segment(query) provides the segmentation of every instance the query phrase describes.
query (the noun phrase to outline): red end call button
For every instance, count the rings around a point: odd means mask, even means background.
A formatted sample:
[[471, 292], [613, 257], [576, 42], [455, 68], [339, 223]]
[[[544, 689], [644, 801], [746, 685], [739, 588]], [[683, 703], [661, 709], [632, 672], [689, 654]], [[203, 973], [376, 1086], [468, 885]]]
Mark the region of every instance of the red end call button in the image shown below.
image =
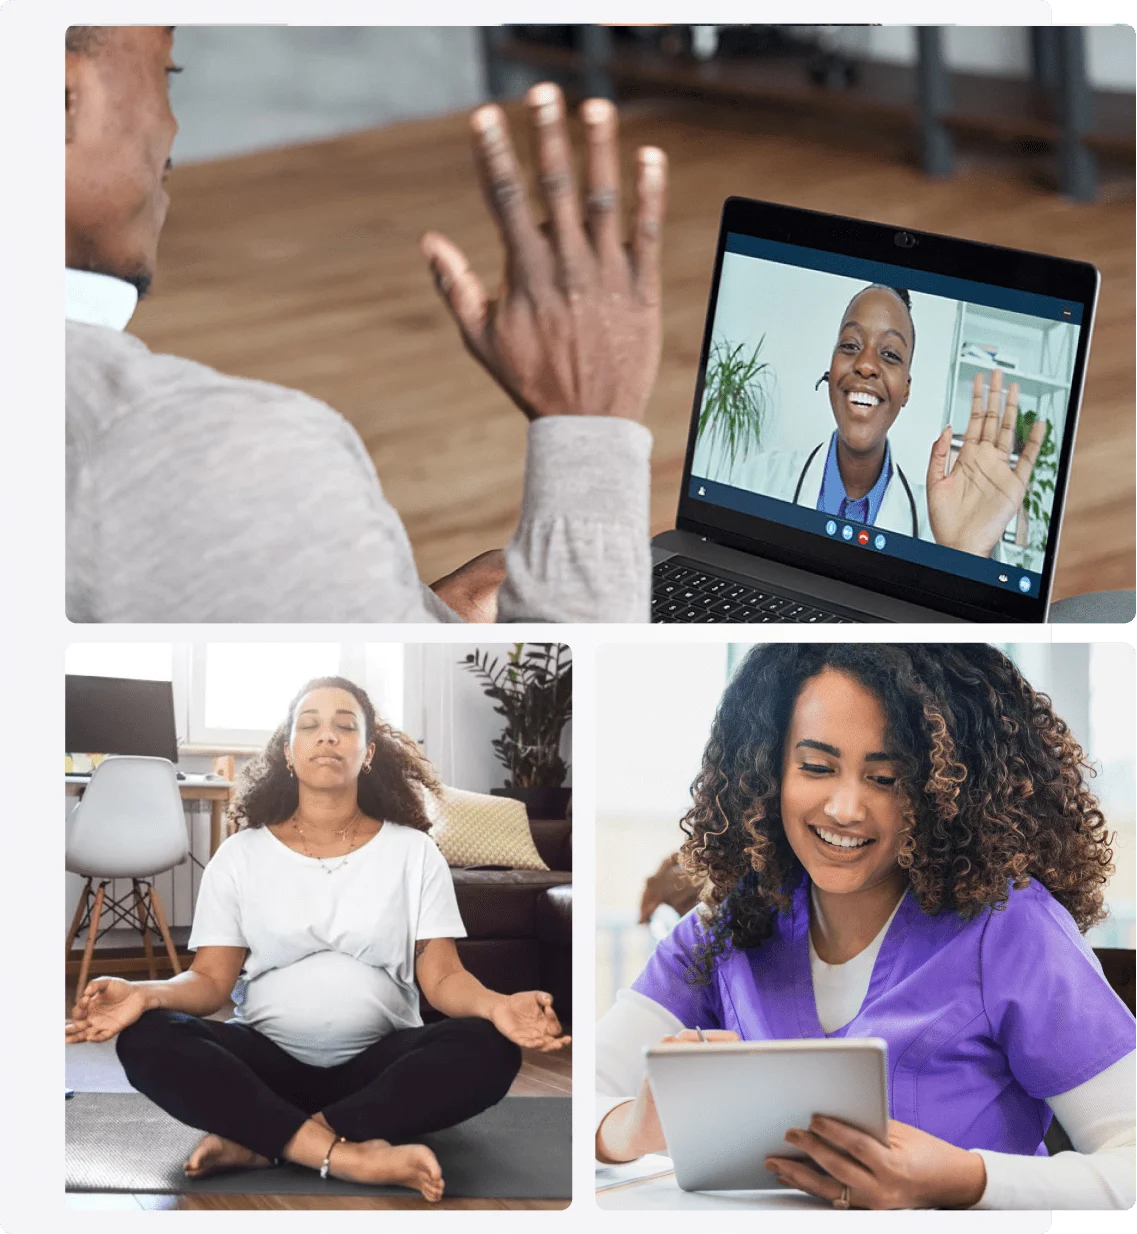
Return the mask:
[[858, 543], [863, 546], [869, 543], [870, 536], [867, 530], [862, 529], [857, 536]]

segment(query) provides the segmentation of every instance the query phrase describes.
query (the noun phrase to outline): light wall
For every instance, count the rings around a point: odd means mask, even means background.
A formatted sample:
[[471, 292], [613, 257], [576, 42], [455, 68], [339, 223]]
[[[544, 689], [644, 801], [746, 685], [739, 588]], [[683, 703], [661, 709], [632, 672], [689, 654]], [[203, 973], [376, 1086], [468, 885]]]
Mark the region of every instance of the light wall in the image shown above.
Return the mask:
[[[172, 99], [181, 129], [172, 154], [176, 162], [196, 162], [324, 138], [403, 120], [467, 110], [487, 98], [480, 31], [477, 27], [262, 27], [181, 25], [175, 34], [175, 58], [186, 70], [172, 81]], [[1023, 28], [947, 27], [944, 50], [949, 65], [964, 71], [1026, 77], [1030, 71], [1029, 33]], [[1135, 81], [1133, 29], [1129, 26], [1090, 28], [1087, 40], [1087, 68], [1092, 83], [1099, 88], [1133, 90]], [[869, 59], [910, 64], [916, 59], [916, 31], [910, 26], [844, 28], [844, 38]], [[515, 66], [507, 75], [518, 94], [541, 74]]]
[[296, 144], [404, 120], [462, 111], [486, 98], [479, 34], [473, 27], [266, 27], [179, 26], [175, 33], [174, 58], [185, 70], [173, 79], [170, 97], [181, 128], [172, 153], [176, 163], [200, 162], [277, 146]]
[[[1030, 33], [1023, 27], [949, 27], [945, 27], [944, 54], [949, 66], [958, 70], [985, 74], [1025, 77], [1031, 73]], [[1087, 72], [1092, 84], [1100, 89], [1133, 90], [1136, 81], [1134, 31], [1132, 26], [1094, 26], [1087, 30], [1086, 49]], [[872, 58], [888, 62], [912, 64], [916, 61], [916, 31], [912, 26], [884, 26], [866, 29], [867, 54]]]
[[[463, 665], [467, 653], [487, 653], [502, 663], [513, 645], [497, 643], [493, 644], [430, 644], [415, 648], [417, 680], [421, 683], [419, 697], [408, 704], [415, 709], [414, 718], [408, 720], [408, 731], [417, 736], [436, 767], [444, 783], [467, 790], [486, 793], [504, 785], [508, 773], [496, 758], [490, 744], [503, 730], [505, 719], [494, 712], [495, 703], [483, 693], [481, 679]], [[570, 765], [566, 785], [572, 785], [571, 723], [563, 732], [561, 754]]]

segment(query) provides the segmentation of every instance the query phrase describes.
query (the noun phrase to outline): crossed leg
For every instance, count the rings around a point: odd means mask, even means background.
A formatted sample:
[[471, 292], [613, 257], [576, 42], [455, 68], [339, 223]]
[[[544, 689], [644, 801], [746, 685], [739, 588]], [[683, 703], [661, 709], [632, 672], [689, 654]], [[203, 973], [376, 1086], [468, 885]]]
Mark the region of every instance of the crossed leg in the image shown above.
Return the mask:
[[319, 1168], [334, 1143], [329, 1171], [354, 1181], [406, 1185], [418, 1190], [428, 1199], [439, 1199], [443, 1188], [442, 1172], [430, 1148], [409, 1141], [471, 1117], [504, 1097], [520, 1065], [520, 1051], [485, 1020], [463, 1019], [394, 1032], [339, 1066], [324, 1069], [298, 1061], [258, 1031], [236, 1022], [220, 1023], [177, 1012], [153, 1009], [118, 1036], [117, 1050], [131, 1084], [177, 1119], [207, 1132], [186, 1163], [187, 1174], [196, 1178], [221, 1169], [263, 1167], [280, 1158]]

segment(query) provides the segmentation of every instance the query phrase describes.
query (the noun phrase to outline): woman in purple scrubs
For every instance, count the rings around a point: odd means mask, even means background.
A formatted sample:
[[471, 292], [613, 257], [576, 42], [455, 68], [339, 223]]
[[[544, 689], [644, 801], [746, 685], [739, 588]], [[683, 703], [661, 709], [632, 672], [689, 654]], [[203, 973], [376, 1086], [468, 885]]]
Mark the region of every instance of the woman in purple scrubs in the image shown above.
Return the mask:
[[[1132, 1185], [1134, 1019], [1109, 986], [1081, 933], [1104, 916], [1102, 887], [1111, 869], [1110, 839], [1097, 802], [1084, 784], [1085, 756], [1049, 704], [1000, 651], [980, 645], [782, 645], [753, 649], [724, 693], [683, 825], [685, 865], [703, 884], [702, 902], [658, 947], [642, 974], [598, 1027], [598, 1073], [602, 1095], [596, 1154], [611, 1163], [666, 1149], [646, 1081], [632, 1087], [632, 1052], [653, 1039], [698, 1027], [745, 1040], [881, 1036], [888, 1044], [891, 1137], [887, 1148], [843, 1124], [821, 1118], [787, 1133], [788, 1150], [807, 1161], [774, 1156], [766, 1163], [787, 1183], [843, 1207], [1045, 1206], [1067, 1196], [1072, 1208], [1124, 1204]], [[1058, 1178], [1042, 1140], [1056, 1108], [1085, 1160], [1062, 1165], [1074, 1180]], [[1042, 1157], [1033, 1174], [1016, 1161]]]

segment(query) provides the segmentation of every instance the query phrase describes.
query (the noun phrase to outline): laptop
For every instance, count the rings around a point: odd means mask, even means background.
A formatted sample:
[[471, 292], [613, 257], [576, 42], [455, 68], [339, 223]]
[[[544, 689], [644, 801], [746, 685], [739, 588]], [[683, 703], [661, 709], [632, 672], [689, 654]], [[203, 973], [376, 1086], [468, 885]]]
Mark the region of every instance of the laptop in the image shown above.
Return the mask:
[[653, 539], [653, 622], [1045, 622], [1099, 284], [1093, 265], [741, 198], [729, 198], [723, 209], [675, 528]]

